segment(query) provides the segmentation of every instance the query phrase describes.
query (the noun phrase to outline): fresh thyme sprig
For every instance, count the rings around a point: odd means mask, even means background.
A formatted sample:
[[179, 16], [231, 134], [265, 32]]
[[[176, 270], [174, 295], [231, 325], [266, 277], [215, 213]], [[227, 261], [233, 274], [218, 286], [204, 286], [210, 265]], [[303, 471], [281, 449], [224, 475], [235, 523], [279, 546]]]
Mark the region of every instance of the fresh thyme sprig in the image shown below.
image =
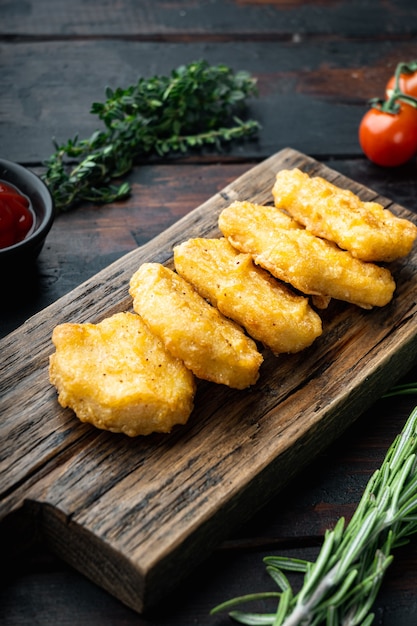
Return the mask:
[[130, 171], [136, 159], [184, 152], [212, 145], [219, 150], [224, 143], [250, 136], [257, 132], [259, 125], [255, 120], [243, 120], [247, 98], [257, 94], [256, 80], [245, 71], [235, 72], [225, 65], [212, 66], [202, 60], [185, 65], [173, 70], [170, 76], [156, 76], [148, 79], [140, 78], [137, 84], [125, 88], [107, 89], [105, 103], [94, 102], [90, 111], [104, 124], [104, 129], [95, 131], [90, 138], [79, 140], [78, 136], [61, 145], [55, 143], [55, 152], [45, 163], [47, 170], [43, 177], [53, 196], [57, 211], [65, 211], [82, 200], [104, 203], [124, 198], [131, 192], [127, 182], [117, 185], [111, 183]]
[[[407, 542], [409, 537], [417, 531], [417, 406], [410, 415], [402, 431], [391, 445], [381, 466], [373, 475], [369, 481], [354, 515], [346, 527], [344, 518], [340, 518], [333, 530], [326, 531], [322, 546], [315, 562], [300, 559], [272, 556], [264, 558], [267, 570], [278, 587], [279, 591], [247, 595], [224, 602], [213, 609], [212, 614], [227, 610], [234, 620], [245, 625], [296, 626], [370, 626], [374, 618], [371, 610], [386, 570], [393, 560], [392, 551]], [[272, 613], [250, 613], [232, 609], [246, 601], [263, 600], [277, 597], [277, 607]], [[284, 571], [302, 572], [304, 576], [301, 589], [295, 594]], [[396, 386], [386, 396], [401, 394], [417, 394], [417, 383]]]

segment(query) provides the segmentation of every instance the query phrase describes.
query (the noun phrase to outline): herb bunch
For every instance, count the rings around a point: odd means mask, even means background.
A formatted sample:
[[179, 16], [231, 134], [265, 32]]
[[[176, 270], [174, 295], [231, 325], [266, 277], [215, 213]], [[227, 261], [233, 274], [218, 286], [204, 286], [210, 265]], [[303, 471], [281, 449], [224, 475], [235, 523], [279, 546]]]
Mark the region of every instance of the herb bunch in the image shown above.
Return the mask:
[[[344, 518], [340, 518], [333, 530], [326, 531], [321, 549], [315, 562], [305, 560], [268, 555], [264, 560], [268, 572], [280, 591], [252, 594], [226, 601], [212, 610], [212, 614], [232, 609], [245, 602], [273, 598], [277, 601], [276, 611], [269, 613], [252, 613], [234, 610], [228, 614], [236, 621], [245, 625], [296, 626], [370, 626], [374, 618], [371, 609], [381, 585], [384, 574], [393, 559], [392, 550], [408, 542], [409, 537], [417, 531], [417, 406], [410, 415], [400, 435], [394, 440], [381, 466], [373, 475], [369, 481], [354, 515], [346, 527]], [[304, 575], [301, 589], [295, 594], [286, 575], [286, 571], [298, 572]], [[417, 394], [417, 384], [412, 383], [395, 387], [387, 396], [402, 394]]]
[[243, 120], [247, 98], [257, 94], [256, 80], [244, 71], [234, 72], [224, 64], [213, 66], [202, 60], [179, 67], [171, 72], [171, 76], [155, 76], [151, 78], [140, 78], [136, 84], [128, 88], [106, 89], [106, 102], [94, 102], [90, 111], [104, 124], [103, 130], [98, 130], [86, 139], [73, 138], [61, 145], [55, 144], [55, 152], [45, 163], [47, 170], [43, 177], [53, 196], [57, 211], [65, 211], [82, 200], [104, 203], [124, 198], [131, 192], [127, 182], [117, 185], [112, 182], [129, 172], [133, 166], [135, 159], [153, 156], [165, 156], [170, 153], [183, 152], [205, 146], [212, 146], [218, 149], [226, 142], [247, 137], [257, 132], [259, 125], [255, 120]]

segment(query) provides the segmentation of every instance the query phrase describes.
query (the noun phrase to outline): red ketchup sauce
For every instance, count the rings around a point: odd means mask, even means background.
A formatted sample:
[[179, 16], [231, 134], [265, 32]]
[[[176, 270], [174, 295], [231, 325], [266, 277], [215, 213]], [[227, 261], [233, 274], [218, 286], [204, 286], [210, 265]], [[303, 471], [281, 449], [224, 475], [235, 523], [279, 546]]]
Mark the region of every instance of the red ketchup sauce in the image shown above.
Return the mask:
[[33, 231], [34, 225], [34, 215], [28, 198], [21, 193], [13, 185], [4, 182], [0, 180], [0, 248], [4, 248], [9, 247], [23, 240], [29, 234]]

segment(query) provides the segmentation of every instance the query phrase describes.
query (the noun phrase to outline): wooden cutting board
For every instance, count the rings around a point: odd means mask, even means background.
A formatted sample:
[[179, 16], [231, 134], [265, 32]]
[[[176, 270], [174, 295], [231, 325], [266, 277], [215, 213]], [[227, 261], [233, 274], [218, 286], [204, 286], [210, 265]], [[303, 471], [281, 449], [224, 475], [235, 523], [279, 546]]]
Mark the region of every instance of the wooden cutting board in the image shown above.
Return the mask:
[[132, 439], [98, 430], [77, 420], [73, 413], [59, 406], [47, 372], [53, 326], [65, 322], [96, 322], [116, 312], [132, 308], [127, 286], [131, 276], [141, 263], [151, 261], [172, 265], [172, 247], [193, 236], [218, 236], [217, 216], [235, 198], [270, 204], [272, 184], [278, 169], [296, 167], [328, 179], [359, 194], [363, 199], [379, 201], [399, 215], [417, 221], [417, 216], [293, 149], [285, 149], [259, 164], [153, 240], [119, 260], [34, 317], [0, 343], [1, 365], [0, 392], [0, 517], [5, 545], [39, 532], [61, 557], [139, 613], [153, 605], [177, 584], [228, 535], [235, 524], [252, 514], [355, 420], [367, 408], [416, 363], [417, 349], [417, 249], [407, 259], [391, 265], [398, 287], [392, 303], [380, 310], [365, 311], [350, 305], [334, 302], [322, 313], [324, 332], [311, 348], [298, 355], [274, 357], [266, 350], [258, 384], [249, 390], [239, 391], [200, 381], [194, 411], [187, 425], [176, 429], [172, 434]]

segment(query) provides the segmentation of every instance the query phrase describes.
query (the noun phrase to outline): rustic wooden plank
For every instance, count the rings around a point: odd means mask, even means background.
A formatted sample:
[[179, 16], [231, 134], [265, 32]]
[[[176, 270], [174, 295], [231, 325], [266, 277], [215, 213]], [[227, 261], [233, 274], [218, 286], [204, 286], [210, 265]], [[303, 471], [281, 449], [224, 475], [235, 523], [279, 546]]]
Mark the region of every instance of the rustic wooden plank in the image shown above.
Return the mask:
[[[200, 626], [230, 623], [227, 619], [209, 617], [209, 611], [217, 603], [242, 593], [272, 589], [273, 585], [263, 566], [262, 557], [267, 554], [286, 554], [299, 546], [298, 554], [302, 559], [311, 553], [309, 546], [320, 545], [324, 529], [332, 527], [340, 515], [350, 513], [360, 496], [368, 478], [380, 463], [389, 445], [401, 428], [416, 400], [402, 397], [378, 402], [334, 444], [292, 482], [290, 487], [279, 494], [248, 523], [237, 531], [212, 554], [200, 568], [184, 581], [174, 594], [148, 616], [139, 616], [72, 569], [41, 545], [16, 558], [4, 561], [9, 576], [0, 589], [0, 618], [9, 626], [31, 626], [34, 613], [42, 626], [72, 626], [75, 620], [87, 623], [145, 626], [183, 626], [197, 620]], [[417, 544], [414, 540], [403, 549], [396, 550], [394, 561], [386, 574], [383, 588], [374, 605], [378, 619], [388, 626], [412, 626], [417, 604], [415, 593], [417, 578], [415, 567]], [[16, 531], [11, 537], [16, 543], [20, 538]], [[417, 371], [408, 378], [416, 380]], [[393, 418], [392, 405], [396, 408]]]
[[[24, 284], [17, 285], [13, 282], [8, 287], [7, 296], [0, 309], [0, 338], [14, 330], [28, 318], [64, 295], [123, 255], [148, 241], [199, 205], [201, 201], [217, 192], [249, 169], [251, 163], [178, 164], [172, 161], [169, 165], [136, 166], [129, 177], [132, 188], [132, 197], [127, 201], [103, 206], [85, 205], [75, 210], [57, 217], [39, 259], [33, 275], [28, 276]], [[416, 210], [414, 172], [413, 163], [396, 170], [395, 176], [387, 178], [385, 170], [374, 166], [365, 159], [342, 160], [329, 159], [322, 162], [359, 182], [412, 210]], [[34, 172], [41, 173], [44, 169], [36, 168]]]
[[[171, 626], [181, 626], [192, 622], [198, 614], [198, 623], [202, 626], [218, 623], [208, 613], [216, 603], [247, 591], [272, 589], [272, 584], [264, 569], [261, 558], [266, 554], [286, 554], [291, 544], [300, 546], [299, 557], [306, 558], [309, 545], [318, 545], [325, 529], [331, 527], [340, 515], [351, 513], [369, 476], [380, 463], [387, 448], [401, 428], [414, 403], [413, 398], [396, 398], [389, 402], [379, 401], [341, 439], [325, 452], [285, 490], [275, 498], [226, 542], [190, 577], [185, 579], [179, 589], [155, 612], [147, 616], [139, 616], [73, 570], [43, 548], [37, 548], [5, 562], [10, 576], [0, 589], [0, 616], [8, 626], [31, 626], [34, 613], [44, 626], [70, 626], [74, 620], [74, 605], [78, 620], [93, 623]], [[406, 624], [407, 610], [412, 617], [417, 605], [415, 594], [416, 576], [414, 567], [416, 547], [414, 540], [405, 550], [396, 550], [394, 562], [386, 576], [383, 589], [375, 604], [376, 613], [389, 626]], [[11, 543], [19, 542], [20, 538], [15, 528]], [[394, 420], [391, 403], [396, 407]]]
[[170, 2], [159, 0], [109, 2], [73, 0], [70, 5], [64, 0], [54, 0], [53, 12], [49, 0], [31, 0], [24, 3], [13, 2], [9, 4], [2, 20], [0, 34], [20, 36], [36, 35], [60, 37], [106, 35], [113, 37], [123, 35], [146, 39], [168, 39], [174, 37], [193, 37], [212, 39], [226, 37], [242, 38], [255, 35], [281, 37], [287, 37], [292, 34], [339, 35], [342, 31], [345, 36], [359, 37], [388, 35], [392, 37], [398, 32], [403, 36], [416, 33], [417, 8], [412, 0], [398, 0], [394, 3], [385, 3], [375, 0], [364, 3], [360, 0], [322, 1], [319, 5], [309, 2], [281, 0], [258, 1], [254, 0], [193, 0]]
[[[186, 578], [176, 592], [149, 615], [139, 616], [73, 570], [45, 549], [36, 548], [7, 564], [9, 576], [0, 589], [0, 616], [8, 626], [31, 626], [34, 613], [44, 626], [70, 626], [77, 620], [92, 623], [144, 626], [181, 626], [198, 621], [199, 626], [212, 626], [219, 623], [227, 624], [230, 620], [210, 617], [209, 611], [217, 603], [245, 592], [272, 590], [274, 586], [266, 572], [261, 558], [268, 554], [294, 554], [297, 547], [297, 555], [304, 559], [311, 554], [311, 547], [320, 545], [324, 530], [331, 527], [341, 514], [350, 515], [370, 475], [379, 465], [388, 447], [401, 428], [414, 403], [413, 398], [393, 399], [388, 402], [380, 400], [336, 443], [318, 457], [315, 462], [265, 507], [253, 519], [219, 547], [192, 576]], [[385, 626], [412, 625], [417, 605], [415, 590], [417, 582], [415, 568], [417, 545], [414, 540], [403, 549], [396, 550], [394, 561], [385, 576], [383, 587], [373, 607]]]
[[[25, 282], [17, 285], [13, 282], [8, 286], [7, 297], [0, 308], [0, 338], [14, 330], [28, 318], [58, 299], [128, 252], [145, 243], [191, 211], [204, 200], [220, 190], [250, 168], [251, 163], [172, 163], [135, 167], [128, 179], [132, 186], [132, 196], [127, 201], [100, 206], [86, 204], [68, 213], [58, 216], [49, 235], [34, 272]], [[385, 170], [374, 166], [365, 159], [324, 159], [324, 163], [352, 179], [367, 186], [412, 210], [416, 210], [415, 189], [415, 171], [413, 162], [396, 170], [395, 175], [387, 178]], [[35, 172], [41, 173], [43, 168], [35, 168]]]
[[[415, 47], [413, 41], [328, 41], [316, 43], [310, 41], [270, 42], [197, 43], [191, 47], [186, 44], [166, 44], [118, 41], [94, 41], [3, 43], [0, 49], [0, 88], [2, 95], [2, 124], [0, 128], [0, 139], [4, 156], [12, 160], [38, 165], [46, 160], [53, 151], [53, 138], [62, 143], [78, 134], [80, 138], [89, 137], [101, 124], [90, 113], [91, 103], [105, 100], [105, 87], [125, 87], [136, 82], [139, 77], [168, 73], [177, 66], [203, 57], [211, 63], [227, 63], [236, 70], [245, 69], [259, 79], [259, 97], [250, 101], [250, 114], [262, 124], [258, 139], [232, 145], [221, 155], [206, 153], [204, 159], [263, 159], [288, 145], [313, 156], [357, 156], [362, 155], [357, 138], [358, 124], [367, 107], [368, 98], [382, 95], [385, 83], [398, 61], [415, 57]], [[95, 68], [86, 81], [86, 64]]]
[[[254, 548], [270, 549], [277, 554], [283, 547], [312, 546], [317, 542], [321, 543], [325, 530], [333, 527], [341, 515], [350, 519], [361, 497], [369, 478], [381, 464], [390, 445], [402, 428], [416, 404], [415, 396], [396, 397], [389, 399], [380, 399], [367, 410], [358, 421], [348, 428], [341, 438], [317, 456], [315, 460], [291, 482], [290, 486], [281, 492], [222, 544], [223, 549], [233, 551]], [[417, 380], [417, 369], [415, 366], [403, 380], [408, 382]]]
[[[47, 380], [47, 359], [51, 351], [50, 336], [54, 325], [64, 321], [95, 321], [131, 305], [126, 286], [133, 271], [146, 259], [170, 264], [174, 245], [188, 237], [218, 234], [216, 222], [219, 211], [237, 196], [263, 202], [271, 200], [270, 190], [277, 169], [297, 165], [312, 173], [319, 173], [341, 185], [347, 185], [366, 199], [376, 198], [399, 214], [415, 219], [409, 211], [289, 148], [266, 160], [137, 251], [133, 251], [36, 316], [1, 342], [4, 365], [1, 382], [3, 417], [0, 427], [2, 518], [20, 510], [25, 500], [34, 523], [39, 523], [54, 551], [137, 611], [155, 603], [175, 583], [211, 551], [236, 523], [253, 513], [342, 432], [415, 362], [417, 337], [415, 291], [417, 252], [395, 267], [397, 290], [395, 300], [384, 309], [370, 312], [334, 302], [323, 315], [325, 332], [312, 348], [299, 355], [276, 358], [266, 352], [259, 383], [250, 390], [239, 392], [224, 388], [200, 383], [196, 399], [196, 408], [188, 424], [169, 435], [130, 440], [81, 425], [70, 411], [61, 409]], [[31, 343], [32, 357], [27, 357], [27, 344]]]
[[[4, 623], [8, 626], [32, 626], [34, 614], [43, 626], [70, 626], [82, 624], [96, 624], [116, 626], [182, 626], [190, 624], [201, 626], [227, 626], [233, 622], [225, 615], [214, 617], [209, 615], [209, 611], [217, 603], [245, 592], [272, 590], [274, 586], [263, 566], [262, 557], [270, 553], [263, 551], [253, 551], [245, 554], [225, 553], [217, 554], [173, 596], [151, 615], [139, 616], [50, 554], [39, 556], [33, 555], [24, 562], [18, 562], [19, 568], [18, 578], [8, 576], [0, 591], [0, 616], [4, 616]], [[414, 545], [399, 552], [387, 573], [383, 588], [374, 606], [379, 623], [385, 626], [414, 626], [417, 609], [415, 566], [417, 551]], [[284, 551], [289, 556], [307, 557], [311, 555], [311, 551], [301, 550]]]
[[[56, 218], [34, 272], [18, 283], [13, 280], [7, 285], [7, 297], [0, 308], [0, 338], [14, 330], [28, 318], [55, 301], [125, 254], [144, 244], [199, 205], [203, 199], [210, 197], [250, 168], [251, 163], [207, 164], [171, 164], [135, 167], [128, 179], [132, 187], [131, 197], [125, 201], [107, 205], [86, 204], [67, 213], [62, 213]], [[35, 172], [40, 174], [44, 168], [35, 168]]]
[[[248, 592], [271, 590], [273, 586], [263, 567], [262, 558], [266, 552], [257, 552], [244, 555], [233, 555], [233, 561], [225, 556], [216, 560], [208, 571], [202, 568], [194, 579], [189, 581], [188, 586], [158, 609], [157, 615], [139, 616], [81, 576], [62, 564], [51, 559], [42, 568], [42, 563], [33, 560], [28, 567], [22, 567], [22, 574], [12, 587], [8, 580], [0, 592], [2, 602], [0, 613], [7, 616], [6, 626], [32, 626], [34, 613], [43, 626], [72, 626], [76, 624], [97, 624], [117, 626], [182, 626], [195, 623], [199, 626], [226, 626], [232, 622], [226, 615], [214, 617], [208, 614], [214, 605], [226, 599]], [[414, 626], [417, 603], [412, 585], [417, 583], [413, 573], [413, 561], [416, 557], [416, 550], [411, 550], [408, 556], [395, 561], [386, 578], [397, 578], [389, 586], [384, 584], [383, 591], [374, 606], [378, 617], [385, 626]], [[305, 552], [292, 552], [288, 556], [305, 556]], [[34, 573], [30, 566], [38, 566], [38, 575]]]

